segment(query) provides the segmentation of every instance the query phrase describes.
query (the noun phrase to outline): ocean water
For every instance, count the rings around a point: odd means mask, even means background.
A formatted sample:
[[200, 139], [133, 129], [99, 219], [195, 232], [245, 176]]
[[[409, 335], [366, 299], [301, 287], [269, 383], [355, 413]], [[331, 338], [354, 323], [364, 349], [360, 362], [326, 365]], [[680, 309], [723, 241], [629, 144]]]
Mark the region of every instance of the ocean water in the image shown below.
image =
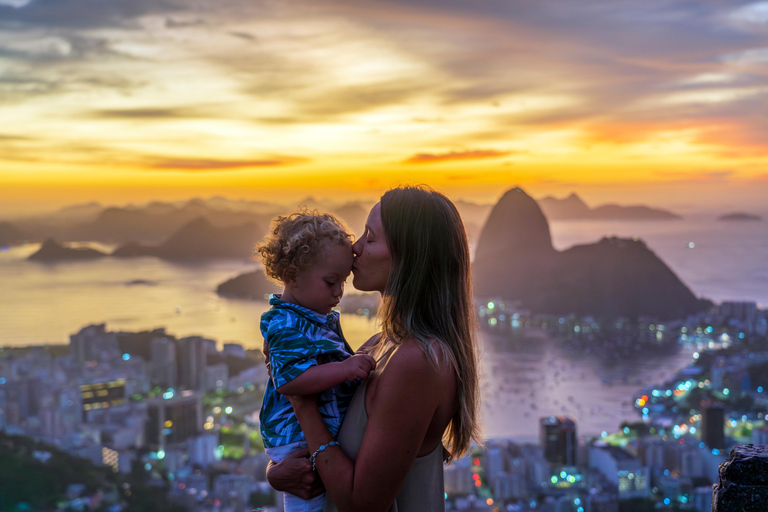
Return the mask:
[[[44, 264], [25, 260], [39, 247], [35, 243], [0, 251], [0, 346], [67, 343], [70, 335], [89, 323], [106, 323], [108, 329], [134, 331], [164, 327], [174, 336], [202, 335], [223, 342], [238, 342], [249, 348], [261, 347], [258, 318], [268, 307], [267, 302], [225, 299], [215, 295], [216, 284], [254, 268], [248, 262], [224, 261], [202, 264], [171, 263], [154, 258], [120, 259], [105, 258], [97, 261]], [[662, 382], [690, 361], [690, 351], [683, 346], [677, 354], [662, 356], [651, 354], [631, 361], [606, 363], [593, 358], [583, 358], [560, 350], [556, 343], [537, 334], [527, 343], [507, 343], [484, 332], [480, 336], [485, 353], [483, 364], [483, 396], [487, 437], [535, 438], [540, 417], [567, 413], [578, 421], [580, 434], [615, 430], [623, 419], [636, 419], [631, 402], [633, 393], [646, 384]], [[594, 242], [603, 236], [641, 237], [698, 296], [715, 300], [748, 300], [768, 305], [768, 222], [726, 223], [704, 218], [661, 222], [552, 222], [551, 230], [555, 247], [561, 250], [577, 244]], [[356, 315], [343, 315], [344, 333], [355, 348], [377, 330], [376, 322]], [[138, 279], [147, 284], [127, 284]], [[112, 248], [91, 244], [106, 251]]]

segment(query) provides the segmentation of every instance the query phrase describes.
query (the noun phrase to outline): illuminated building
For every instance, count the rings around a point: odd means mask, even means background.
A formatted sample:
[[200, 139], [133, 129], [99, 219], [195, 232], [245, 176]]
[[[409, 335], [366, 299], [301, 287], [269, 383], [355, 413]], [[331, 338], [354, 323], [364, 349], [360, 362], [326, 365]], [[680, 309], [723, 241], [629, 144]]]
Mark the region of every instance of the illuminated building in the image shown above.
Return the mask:
[[472, 466], [469, 458], [465, 457], [455, 461], [451, 465], [446, 467], [444, 471], [445, 492], [451, 495], [464, 495], [469, 493], [473, 486], [472, 472], [471, 468]]
[[197, 336], [179, 339], [178, 344], [180, 355], [180, 361], [179, 384], [182, 389], [202, 390], [204, 385], [204, 372], [207, 362], [207, 355], [208, 345], [213, 341]]
[[116, 359], [120, 354], [117, 333], [106, 332], [105, 328], [105, 324], [95, 324], [83, 328], [76, 334], [70, 335], [70, 352], [75, 363], [81, 367], [88, 361], [102, 361], [106, 362]]
[[621, 448], [608, 445], [603, 446], [593, 445], [589, 451], [589, 459], [590, 467], [600, 472], [604, 477], [618, 488], [619, 499], [628, 499], [648, 496], [649, 486], [648, 469], [644, 467], [639, 460]]
[[186, 396], [179, 396], [172, 393], [166, 393], [165, 398], [159, 395], [148, 401], [147, 408], [148, 419], [146, 425], [146, 442], [153, 449], [164, 449], [166, 445], [180, 443], [198, 435], [202, 429], [203, 421], [202, 398], [199, 394], [191, 393]]
[[80, 392], [82, 405], [83, 421], [87, 421], [87, 417], [88, 411], [108, 408], [125, 403], [125, 380], [120, 379], [112, 381], [98, 383], [84, 384], [80, 386]]
[[159, 385], [164, 389], [177, 387], [177, 367], [176, 348], [175, 344], [166, 337], [157, 337], [152, 340], [151, 345], [150, 376], [150, 380], [153, 385]]
[[724, 430], [724, 412], [723, 408], [714, 406], [707, 406], [702, 409], [701, 413], [702, 417], [700, 426], [701, 440], [711, 449], [722, 449], [725, 447]]
[[576, 425], [574, 421], [567, 417], [559, 417], [551, 416], [540, 419], [540, 444], [544, 452], [544, 458], [551, 464], [562, 466], [571, 466], [575, 467], [577, 464], [577, 442]]

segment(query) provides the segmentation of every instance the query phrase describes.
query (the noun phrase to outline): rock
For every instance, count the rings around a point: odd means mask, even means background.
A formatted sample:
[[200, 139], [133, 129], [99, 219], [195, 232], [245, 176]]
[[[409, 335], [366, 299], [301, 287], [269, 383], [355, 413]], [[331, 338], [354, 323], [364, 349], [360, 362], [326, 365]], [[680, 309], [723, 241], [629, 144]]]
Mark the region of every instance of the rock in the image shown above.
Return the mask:
[[254, 300], [265, 300], [268, 295], [272, 293], [278, 293], [282, 290], [279, 285], [268, 280], [262, 271], [256, 271], [243, 274], [219, 284], [216, 291], [221, 296]]
[[596, 243], [575, 246], [560, 253], [553, 248], [548, 224], [538, 204], [520, 189], [516, 188], [506, 193], [492, 211], [480, 237], [473, 265], [475, 289], [477, 296], [512, 300], [535, 313], [565, 315], [573, 313], [611, 319], [622, 316], [634, 319], [644, 315], [665, 319], [679, 318], [706, 308], [708, 303], [698, 300], [667, 266], [642, 241], [612, 237], [603, 239]]
[[712, 512], [765, 512], [768, 508], [768, 445], [755, 446], [750, 444], [734, 447], [730, 453], [729, 460], [721, 464], [719, 468], [719, 482], [713, 488], [713, 495]]
[[91, 260], [101, 258], [108, 255], [95, 249], [85, 248], [70, 248], [57, 243], [54, 239], [50, 238], [44, 242], [38, 251], [28, 257], [29, 260], [36, 261], [52, 262], [56, 261], [77, 260]]
[[738, 482], [739, 484], [768, 486], [768, 446], [748, 444], [734, 447], [729, 454], [729, 460], [721, 464], [719, 468], [719, 475], [720, 481]]
[[111, 255], [121, 257], [155, 256], [166, 259], [177, 260], [213, 259], [219, 258], [251, 259], [253, 247], [257, 241], [263, 237], [266, 231], [266, 226], [255, 223], [247, 223], [242, 225], [229, 227], [217, 227], [204, 218], [200, 217], [188, 223], [180, 229], [159, 246], [150, 246], [137, 243], [130, 243], [117, 248]]

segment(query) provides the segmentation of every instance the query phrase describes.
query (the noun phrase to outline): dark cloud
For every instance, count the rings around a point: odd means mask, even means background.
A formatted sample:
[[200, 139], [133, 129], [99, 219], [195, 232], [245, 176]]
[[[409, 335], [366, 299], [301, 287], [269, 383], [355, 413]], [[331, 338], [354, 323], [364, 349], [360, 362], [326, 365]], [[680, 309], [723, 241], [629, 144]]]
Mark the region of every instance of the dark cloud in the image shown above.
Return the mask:
[[229, 34], [235, 37], [249, 41], [257, 41], [258, 39], [257, 37], [251, 34], [243, 32], [229, 32]]
[[91, 111], [86, 115], [89, 117], [107, 119], [170, 119], [181, 118], [200, 117], [200, 115], [195, 113], [192, 109], [170, 108], [134, 108], [132, 109], [107, 109]]
[[185, 28], [201, 26], [207, 24], [201, 19], [192, 19], [190, 20], [178, 19], [170, 17], [166, 19], [165, 24], [166, 28]]
[[159, 159], [151, 162], [148, 167], [157, 170], [182, 171], [192, 172], [215, 171], [222, 171], [239, 170], [257, 167], [273, 167], [298, 164], [308, 160], [297, 157], [279, 157], [279, 158], [256, 160], [232, 160], [210, 159], [195, 159], [177, 158]]
[[96, 28], [114, 26], [125, 26], [131, 23], [133, 19], [150, 13], [178, 11], [180, 7], [178, 3], [161, 0], [33, 0], [28, 4], [19, 8], [0, 5], [0, 26], [17, 26], [21, 24], [29, 26], [68, 28]]
[[441, 153], [438, 154], [424, 153], [417, 154], [410, 157], [403, 162], [409, 164], [423, 164], [440, 163], [448, 161], [456, 161], [500, 158], [511, 154], [511, 152], [505, 152], [494, 150], [469, 150], [468, 151]]

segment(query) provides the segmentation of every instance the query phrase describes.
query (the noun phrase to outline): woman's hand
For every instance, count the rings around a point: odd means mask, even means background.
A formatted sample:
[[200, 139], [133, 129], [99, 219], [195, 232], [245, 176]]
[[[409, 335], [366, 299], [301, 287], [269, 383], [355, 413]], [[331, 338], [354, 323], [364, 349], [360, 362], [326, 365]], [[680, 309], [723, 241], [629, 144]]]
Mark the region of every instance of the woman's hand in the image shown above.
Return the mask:
[[269, 462], [267, 469], [267, 480], [274, 489], [295, 495], [305, 500], [318, 496], [325, 490], [316, 472], [312, 471], [312, 466], [309, 460], [309, 452], [307, 448], [293, 453], [287, 456], [279, 463]]

